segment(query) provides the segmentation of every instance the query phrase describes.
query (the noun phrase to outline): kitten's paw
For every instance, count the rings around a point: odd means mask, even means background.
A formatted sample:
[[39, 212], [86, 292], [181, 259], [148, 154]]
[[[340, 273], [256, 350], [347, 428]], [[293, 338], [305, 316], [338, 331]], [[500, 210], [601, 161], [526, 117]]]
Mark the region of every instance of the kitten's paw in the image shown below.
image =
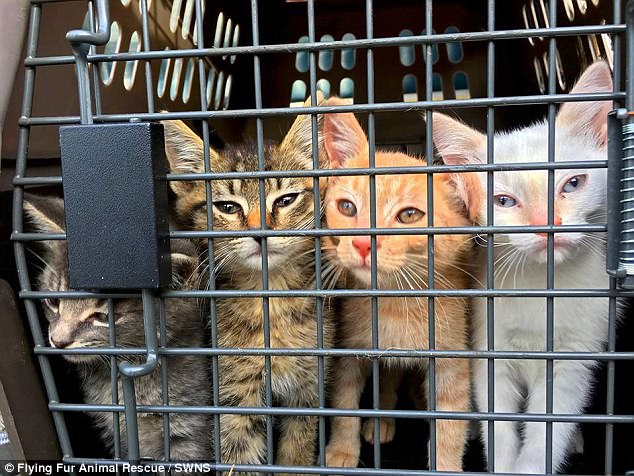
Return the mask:
[[[395, 434], [395, 418], [379, 418], [380, 444], [390, 443], [394, 438]], [[363, 437], [366, 442], [370, 444], [374, 444], [374, 438], [375, 418], [370, 418], [364, 422], [362, 432]]]
[[334, 446], [329, 444], [326, 449], [326, 466], [331, 467], [350, 467], [352, 468], [357, 467], [359, 459], [359, 450], [353, 451], [349, 446], [341, 445]]

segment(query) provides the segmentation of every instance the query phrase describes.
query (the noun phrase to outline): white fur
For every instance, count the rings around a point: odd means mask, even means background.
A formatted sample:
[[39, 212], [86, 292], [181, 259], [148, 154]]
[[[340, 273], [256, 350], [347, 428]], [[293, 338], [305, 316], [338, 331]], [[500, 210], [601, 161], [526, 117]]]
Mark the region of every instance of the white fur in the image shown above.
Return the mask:
[[[608, 298], [554, 298], [554, 351], [602, 351], [607, 340]], [[602, 237], [578, 233], [555, 234], [554, 262], [554, 289], [608, 289], [609, 281], [605, 268]], [[495, 235], [496, 289], [547, 289], [545, 237], [532, 233]], [[546, 351], [547, 298], [520, 298], [496, 298], [494, 302], [494, 350]], [[542, 360], [499, 360], [494, 361], [495, 383], [494, 412], [515, 413], [524, 409], [528, 413], [546, 413], [546, 363]], [[555, 172], [555, 210], [563, 225], [574, 225], [605, 221], [606, 173], [604, 169], [560, 170]], [[546, 424], [537, 422], [524, 423], [522, 433], [517, 422], [495, 422], [495, 472], [544, 473], [546, 457]], [[520, 206], [509, 208], [494, 206], [494, 224], [499, 225], [530, 225], [535, 214], [543, 217], [547, 208], [547, 171], [496, 172], [493, 194], [510, 194], [517, 198]], [[563, 361], [554, 361], [553, 410], [554, 414], [581, 414], [588, 402], [595, 361]], [[496, 137], [496, 163], [545, 161], [547, 156], [547, 127], [545, 123]], [[577, 136], [572, 129], [557, 128], [556, 161], [605, 159], [605, 149], [586, 136]], [[574, 442], [575, 424], [553, 423], [552, 463], [554, 472], [560, 470]], [[473, 347], [478, 350], [487, 350], [487, 299], [481, 298], [474, 301], [474, 326]], [[474, 388], [478, 411], [488, 412], [488, 362], [480, 359], [474, 366]], [[573, 193], [559, 193], [570, 176], [583, 175], [587, 177], [585, 185]], [[486, 248], [479, 255], [481, 265], [480, 282], [486, 283]], [[484, 445], [488, 443], [488, 424], [484, 421], [481, 426]], [[516, 253], [515, 264], [506, 266], [504, 256]], [[482, 203], [479, 222], [486, 223], [486, 203]]]
[[[606, 160], [606, 116], [611, 107], [609, 101], [582, 102], [568, 102], [561, 107], [556, 117], [554, 155], [557, 162]], [[537, 233], [499, 234], [494, 237], [495, 289], [546, 289], [547, 269], [546, 237]], [[554, 233], [554, 289], [607, 289], [610, 282], [605, 270], [604, 236], [576, 233]], [[608, 298], [555, 298], [553, 318], [554, 351], [603, 351], [607, 340]], [[590, 169], [584, 170], [555, 170], [554, 175], [554, 224], [577, 225], [606, 221], [606, 169]], [[494, 351], [545, 351], [547, 334], [547, 298], [494, 298]], [[499, 413], [516, 413], [522, 411], [533, 414], [546, 413], [546, 362], [542, 360], [494, 359], [494, 412]], [[493, 195], [509, 195], [517, 201], [517, 206], [507, 208], [493, 202], [494, 225], [542, 226], [547, 224], [548, 194], [548, 171], [495, 171]], [[497, 421], [495, 425], [495, 472], [544, 473], [546, 457], [546, 424], [538, 422], [517, 423]], [[486, 163], [487, 154], [486, 136], [447, 116], [435, 113], [433, 119], [434, 143], [446, 164]], [[558, 414], [581, 414], [588, 403], [595, 361], [558, 360], [553, 363], [553, 413]], [[529, 127], [496, 135], [494, 142], [494, 163], [546, 162], [548, 158], [548, 124], [544, 121]], [[609, 67], [604, 61], [598, 61], [586, 69], [570, 93], [612, 92], [612, 81]], [[575, 425], [570, 423], [553, 423], [552, 468], [555, 472], [561, 469], [568, 454], [579, 441], [575, 434]], [[476, 350], [487, 350], [487, 298], [474, 299], [473, 345]], [[488, 360], [477, 360], [473, 374], [476, 403], [480, 412], [489, 412], [488, 398]], [[477, 213], [479, 224], [487, 224], [487, 199], [477, 202], [467, 193], [469, 185], [466, 181], [462, 199]], [[585, 183], [576, 190], [564, 192], [562, 188], [573, 176], [583, 176]], [[481, 283], [486, 283], [486, 248], [479, 253]], [[488, 421], [481, 424], [484, 445], [488, 443]], [[487, 190], [486, 174], [479, 173], [481, 193]]]
[[[608, 298], [554, 298], [554, 351], [584, 351], [595, 352], [603, 349], [607, 338]], [[494, 350], [546, 351], [546, 298], [495, 298], [494, 316]], [[494, 361], [495, 375], [495, 413], [519, 412], [524, 407], [528, 413], [546, 413], [546, 362], [539, 360], [498, 360]], [[495, 472], [543, 473], [545, 469], [545, 447], [546, 435], [544, 423], [526, 423], [522, 445], [517, 423], [495, 422]], [[554, 361], [553, 412], [559, 414], [581, 414], [587, 403], [591, 385], [593, 361]], [[555, 287], [563, 289], [605, 289], [608, 285], [604, 256], [582, 252], [578, 257], [555, 266]], [[503, 289], [544, 289], [546, 285], [545, 265], [532, 262], [516, 278], [496, 279], [495, 287]], [[553, 471], [560, 469], [571, 446], [574, 429], [574, 424], [553, 423]], [[478, 350], [487, 350], [487, 299], [477, 299], [474, 303], [474, 326], [473, 347]], [[486, 360], [477, 360], [474, 366], [474, 387], [478, 411], [488, 412], [488, 396], [487, 391], [488, 373]], [[482, 422], [483, 443], [487, 445], [487, 422]], [[485, 269], [485, 250], [480, 255]], [[480, 277], [482, 282], [486, 282], [486, 271]]]

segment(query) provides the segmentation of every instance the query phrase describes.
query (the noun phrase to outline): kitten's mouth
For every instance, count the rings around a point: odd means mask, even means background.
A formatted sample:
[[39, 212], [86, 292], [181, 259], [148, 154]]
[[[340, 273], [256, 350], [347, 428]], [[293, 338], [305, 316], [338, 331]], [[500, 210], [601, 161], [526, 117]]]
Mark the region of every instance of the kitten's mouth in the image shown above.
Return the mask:
[[68, 360], [69, 362], [76, 363], [89, 363], [97, 361], [100, 357], [95, 355], [75, 354], [66, 354], [68, 355], [64, 355], [64, 359]]
[[[554, 236], [553, 249], [555, 262], [559, 263], [567, 259], [574, 251], [574, 242], [567, 237], [559, 236]], [[544, 264], [547, 260], [548, 248], [548, 239], [543, 239], [535, 245], [533, 249], [537, 261]]]
[[[242, 261], [244, 266], [250, 269], [258, 270], [262, 270], [262, 253], [260, 249], [258, 249], [247, 255], [246, 255]], [[281, 252], [270, 248], [267, 251], [267, 267], [270, 269], [276, 266], [280, 260], [285, 254]]]
[[[257, 250], [246, 256], [247, 259], [256, 258], [261, 258], [262, 254], [261, 250]], [[280, 255], [281, 254], [279, 251], [271, 249], [267, 249], [267, 255], [268, 257]]]
[[[568, 250], [572, 245], [569, 239], [565, 237], [561, 236], [555, 236], [553, 241], [553, 245], [555, 250]], [[543, 251], [547, 250], [548, 244], [548, 239], [542, 239], [536, 246], [537, 251]]]

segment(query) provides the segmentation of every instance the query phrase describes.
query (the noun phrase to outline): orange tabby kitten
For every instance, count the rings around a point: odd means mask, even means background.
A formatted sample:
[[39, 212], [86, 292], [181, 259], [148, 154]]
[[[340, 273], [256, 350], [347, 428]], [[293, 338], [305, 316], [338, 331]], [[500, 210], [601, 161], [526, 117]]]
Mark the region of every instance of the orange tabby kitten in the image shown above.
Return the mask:
[[[427, 289], [427, 263], [428, 237], [424, 235], [377, 235], [377, 276], [379, 289]], [[382, 228], [427, 227], [427, 174], [406, 175], [376, 175], [376, 226]], [[421, 297], [378, 298], [379, 349], [429, 349], [427, 299]], [[330, 177], [326, 195], [326, 220], [329, 228], [364, 228], [370, 226], [369, 201], [369, 178], [365, 176]], [[332, 168], [355, 168], [368, 167], [368, 141], [354, 114], [327, 114], [324, 119], [325, 148]], [[436, 359], [436, 409], [440, 411], [468, 411], [470, 402], [470, 368], [466, 359]], [[435, 289], [466, 289], [469, 284], [468, 274], [461, 270], [461, 260], [470, 247], [470, 238], [465, 235], [436, 235], [434, 242]], [[468, 342], [467, 302], [463, 299], [442, 297], [435, 300], [435, 349], [465, 350]], [[342, 236], [334, 239], [333, 260], [347, 273], [347, 288], [370, 288], [371, 249], [369, 236]], [[334, 408], [358, 408], [359, 400], [371, 367], [371, 359], [338, 358], [333, 371], [332, 402]], [[340, 340], [343, 347], [366, 349], [372, 347], [371, 298], [344, 298], [339, 317]], [[356, 467], [359, 459], [361, 424], [359, 417], [334, 417], [326, 457], [327, 466]], [[470, 221], [460, 200], [451, 174], [435, 174], [433, 179], [434, 209], [434, 226], [469, 226]], [[437, 420], [437, 470], [461, 471], [467, 428], [466, 420]], [[424, 372], [428, 365], [427, 359], [382, 358], [381, 389], [381, 408], [395, 408], [399, 370], [406, 369]], [[376, 166], [421, 166], [421, 161], [401, 153], [377, 150], [375, 156]], [[380, 423], [381, 443], [389, 441], [394, 435], [394, 419], [383, 419]], [[366, 440], [372, 440], [374, 419], [370, 419], [362, 431]], [[329, 104], [339, 104], [335, 98]]]

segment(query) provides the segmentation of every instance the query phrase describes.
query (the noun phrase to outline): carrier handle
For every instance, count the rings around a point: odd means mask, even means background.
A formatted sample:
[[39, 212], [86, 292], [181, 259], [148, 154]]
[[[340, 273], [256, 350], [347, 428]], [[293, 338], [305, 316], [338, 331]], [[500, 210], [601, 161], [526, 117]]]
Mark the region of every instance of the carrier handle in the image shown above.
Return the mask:
[[96, 32], [80, 29], [71, 30], [67, 32], [66, 39], [70, 42], [74, 49], [90, 45], [97, 46], [106, 44], [110, 36], [109, 8], [107, 0], [96, 0], [97, 20], [98, 26]]
[[71, 30], [67, 32], [66, 38], [71, 44], [75, 61], [78, 86], [80, 109], [80, 118], [82, 124], [93, 124], [92, 111], [92, 102], [90, 85], [89, 66], [87, 58], [91, 46], [103, 45], [107, 43], [110, 37], [110, 26], [108, 0], [96, 0], [97, 22], [97, 32], [80, 29]]

